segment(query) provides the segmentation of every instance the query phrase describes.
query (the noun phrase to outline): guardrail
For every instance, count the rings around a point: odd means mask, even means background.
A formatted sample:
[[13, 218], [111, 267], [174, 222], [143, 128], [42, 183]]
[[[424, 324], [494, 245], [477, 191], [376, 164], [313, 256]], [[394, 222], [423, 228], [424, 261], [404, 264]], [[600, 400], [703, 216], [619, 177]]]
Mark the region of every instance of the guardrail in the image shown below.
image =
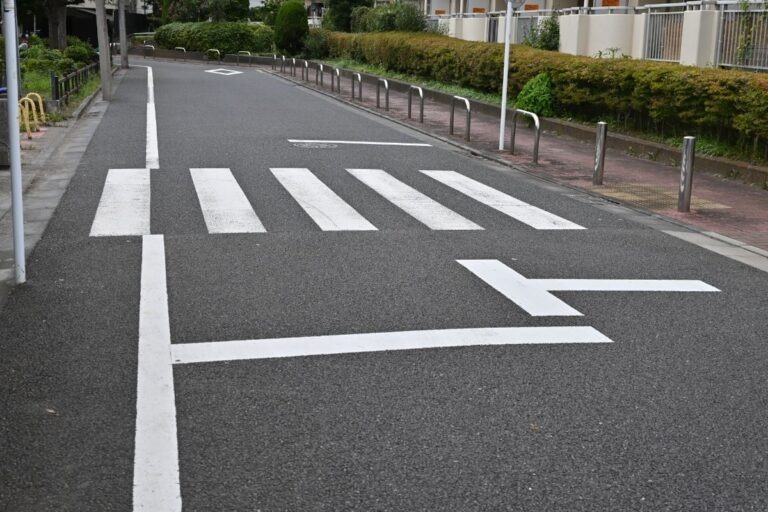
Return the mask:
[[384, 84], [385, 94], [385, 110], [389, 112], [389, 84], [387, 79], [380, 78], [377, 80], [376, 97], [376, 107], [380, 109], [380, 93], [381, 85]]
[[424, 96], [423, 89], [418, 86], [411, 85], [409, 88], [408, 97], [408, 119], [411, 119], [412, 107], [412, 94], [414, 90], [418, 92], [420, 100], [420, 107], [419, 122], [422, 123], [424, 122]]
[[331, 90], [333, 93], [334, 89], [334, 83], [338, 84], [337, 85], [337, 89], [339, 94], [341, 93], [341, 76], [340, 69], [338, 68], [333, 68], [333, 70], [331, 76]]
[[324, 85], [324, 65], [322, 64], [318, 64], [316, 69], [315, 78], [315, 84], [318, 85], [318, 82], [321, 87], [325, 86]]
[[216, 53], [218, 62], [221, 63], [221, 54], [220, 50], [213, 48], [206, 50], [205, 55], [207, 58], [210, 53]]
[[355, 97], [355, 82], [358, 81], [359, 95], [359, 100], [361, 101], [363, 100], [362, 91], [362, 78], [360, 73], [352, 73], [351, 78], [351, 97], [354, 101]]
[[458, 101], [463, 101], [465, 105], [466, 111], [466, 121], [465, 140], [468, 141], [470, 140], [471, 112], [471, 108], [470, 101], [466, 98], [459, 96], [453, 96], [451, 100], [450, 118], [449, 125], [449, 132], [452, 136], [454, 133], [454, 128], [455, 106]]
[[533, 160], [534, 164], [538, 164], [538, 155], [540, 135], [541, 130], [539, 118], [537, 114], [523, 110], [517, 109], [513, 109], [511, 117], [511, 125], [510, 150], [510, 154], [514, 154], [516, 130], [516, 122], [518, 114], [530, 117], [533, 119], [535, 127], [535, 134], [533, 154]]
[[252, 55], [250, 51], [238, 51], [236, 55], [236, 63], [239, 67], [240, 63], [240, 57], [243, 56], [248, 56], [249, 66], [252, 64], [251, 54]]
[[[186, 49], [183, 47], [176, 47], [175, 46], [174, 51], [178, 52], [182, 52], [184, 56], [185, 61], [186, 59]], [[176, 55], [174, 55], [174, 60], [176, 60]]]
[[70, 96], [79, 91], [82, 86], [89, 80], [92, 75], [98, 73], [99, 69], [99, 63], [94, 63], [78, 70], [63, 77], [60, 77], [51, 72], [51, 99], [59, 104], [62, 102], [68, 103]]

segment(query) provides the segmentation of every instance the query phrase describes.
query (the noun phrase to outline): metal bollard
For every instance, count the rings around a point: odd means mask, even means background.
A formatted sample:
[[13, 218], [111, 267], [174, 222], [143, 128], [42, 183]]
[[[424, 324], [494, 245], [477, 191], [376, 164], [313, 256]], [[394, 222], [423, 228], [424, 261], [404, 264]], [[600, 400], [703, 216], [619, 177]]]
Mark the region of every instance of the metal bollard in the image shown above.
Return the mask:
[[389, 87], [388, 80], [381, 78], [379, 78], [377, 82], [376, 97], [376, 107], [380, 109], [380, 89], [382, 84], [384, 85], [385, 93], [385, 110], [388, 111], [389, 109]]
[[321, 88], [322, 87], [324, 86], [324, 65], [319, 63], [316, 69], [315, 80], [315, 82], [316, 86], [319, 82]]
[[307, 60], [302, 61], [304, 64], [302, 70], [302, 80], [307, 81], [309, 81], [309, 64]]
[[412, 107], [412, 94], [414, 90], [418, 91], [420, 99], [420, 111], [419, 122], [422, 123], [424, 122], [424, 98], [423, 89], [417, 86], [411, 85], [409, 89], [408, 96], [408, 119], [411, 119]]
[[280, 71], [281, 73], [285, 73], [286, 71], [286, 58], [283, 54], [283, 56], [281, 56], [281, 66]]
[[681, 170], [681, 175], [680, 188], [678, 202], [678, 212], [689, 212], [691, 199], [693, 174], [694, 168], [695, 146], [696, 138], [691, 136], [685, 136], [683, 144]]
[[450, 118], [449, 127], [449, 132], [452, 136], [454, 133], [454, 125], [455, 109], [455, 105], [457, 101], [463, 101], [465, 105], [466, 111], [466, 117], [465, 140], [470, 141], [471, 110], [471, 108], [469, 100], [463, 97], [459, 96], [453, 96], [451, 102]]
[[338, 84], [337, 85], [337, 89], [339, 94], [341, 93], [341, 74], [339, 68], [334, 68], [331, 74], [331, 90], [333, 93], [335, 87], [334, 83]]
[[593, 185], [603, 185], [604, 169], [604, 164], [606, 148], [607, 127], [607, 123], [602, 121], [597, 124], [595, 155], [593, 179], [592, 181]]
[[357, 81], [359, 86], [359, 100], [363, 102], [362, 91], [362, 79], [360, 73], [352, 73], [351, 80], [351, 98], [355, 100], [355, 81]]

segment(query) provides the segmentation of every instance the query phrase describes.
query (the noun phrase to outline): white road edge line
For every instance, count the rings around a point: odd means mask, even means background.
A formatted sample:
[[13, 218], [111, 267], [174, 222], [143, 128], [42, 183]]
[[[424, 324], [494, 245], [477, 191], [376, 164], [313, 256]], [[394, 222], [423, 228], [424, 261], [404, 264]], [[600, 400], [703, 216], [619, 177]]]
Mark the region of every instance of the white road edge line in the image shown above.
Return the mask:
[[590, 326], [569, 326], [565, 327], [520, 327], [452, 329], [374, 333], [234, 341], [176, 344], [171, 347], [173, 364], [182, 364], [311, 356], [453, 347], [534, 344], [612, 343], [612, 340]]
[[167, 292], [164, 237], [160, 235], [146, 235], [142, 241], [141, 291], [140, 297], [136, 417], [133, 492], [133, 512], [148, 511], [178, 512], [182, 509], [179, 472], [175, 402]]
[[146, 124], [146, 168], [152, 170], [159, 169], [159, 153], [157, 133], [157, 126], [154, 91], [153, 71], [151, 66], [134, 66], [137, 67], [142, 67], [147, 69], [147, 80], [148, 94]]
[[390, 146], [419, 147], [432, 147], [432, 144], [422, 143], [412, 143], [390, 142], [362, 141], [336, 140], [314, 140], [292, 139], [288, 139], [288, 142], [295, 143], [316, 143], [335, 144], [358, 145], [367, 145]]

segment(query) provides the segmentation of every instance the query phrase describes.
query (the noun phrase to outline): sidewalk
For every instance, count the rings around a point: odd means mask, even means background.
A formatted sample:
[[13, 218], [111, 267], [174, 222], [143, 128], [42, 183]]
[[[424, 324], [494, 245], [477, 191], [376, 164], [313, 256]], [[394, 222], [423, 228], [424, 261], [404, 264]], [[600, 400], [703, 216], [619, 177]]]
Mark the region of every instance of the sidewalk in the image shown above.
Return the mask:
[[[518, 121], [514, 156], [509, 153], [509, 118], [505, 138], [505, 151], [498, 151], [499, 118], [480, 112], [472, 111], [469, 143], [465, 138], [465, 109], [462, 102], [457, 104], [454, 122], [454, 135], [449, 134], [450, 105], [425, 99], [423, 124], [418, 122], [419, 110], [418, 95], [414, 94], [411, 121], [407, 115], [407, 94], [390, 91], [389, 111], [384, 110], [384, 91], [382, 86], [380, 101], [381, 108], [376, 108], [376, 87], [368, 82], [363, 85], [363, 101], [359, 100], [357, 86], [355, 91], [356, 99], [351, 100], [351, 81], [347, 76], [341, 79], [341, 93], [330, 93], [330, 73], [326, 73], [323, 92], [425, 132], [481, 155], [555, 182], [587, 191], [625, 205], [642, 209], [763, 256], [768, 256], [768, 191], [736, 181], [700, 172], [695, 173], [690, 213], [679, 213], [677, 207], [680, 168], [635, 157], [607, 146], [603, 186], [592, 186], [594, 159], [594, 142], [585, 142], [566, 136], [543, 131], [540, 140], [538, 166], [532, 163], [534, 132], [522, 118]], [[263, 70], [317, 90], [312, 70], [310, 81], [303, 81], [297, 67], [297, 77], [271, 70], [271, 66], [258, 66]]]

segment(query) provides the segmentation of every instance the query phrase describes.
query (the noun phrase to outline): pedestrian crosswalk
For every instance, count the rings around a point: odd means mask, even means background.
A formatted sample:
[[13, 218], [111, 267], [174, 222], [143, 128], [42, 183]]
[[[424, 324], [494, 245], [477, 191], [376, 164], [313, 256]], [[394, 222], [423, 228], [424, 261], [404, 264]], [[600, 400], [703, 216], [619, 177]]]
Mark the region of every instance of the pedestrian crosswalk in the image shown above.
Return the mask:
[[[199, 207], [208, 233], [265, 233], [267, 229], [257, 213], [261, 205], [252, 202], [229, 168], [191, 168], [190, 175]], [[133, 236], [150, 234], [151, 171], [147, 169], [110, 169], [107, 175], [102, 194], [90, 231], [90, 236]], [[380, 229], [308, 168], [270, 168], [271, 175], [296, 203], [285, 204], [284, 208], [300, 208], [321, 231], [375, 231]], [[482, 219], [470, 219], [446, 206], [382, 169], [349, 168], [340, 177], [359, 181], [384, 199], [394, 208], [406, 213], [431, 230], [452, 231], [483, 230]], [[479, 181], [452, 170], [421, 170], [422, 174], [474, 201], [496, 210], [524, 225], [537, 230], [577, 230], [586, 228], [573, 222], [525, 202]]]

